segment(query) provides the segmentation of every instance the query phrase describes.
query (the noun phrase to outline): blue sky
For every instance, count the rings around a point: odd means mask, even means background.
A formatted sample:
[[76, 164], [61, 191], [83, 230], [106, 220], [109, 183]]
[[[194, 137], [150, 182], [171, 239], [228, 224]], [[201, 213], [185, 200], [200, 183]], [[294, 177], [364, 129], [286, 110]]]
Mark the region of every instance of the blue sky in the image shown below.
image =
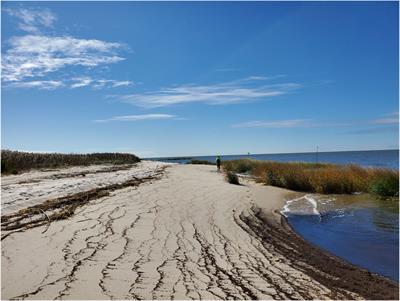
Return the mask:
[[2, 2], [2, 148], [32, 151], [83, 152], [107, 151], [135, 153], [142, 157], [255, 153], [301, 152], [314, 151], [318, 144], [320, 151], [386, 149], [398, 148], [398, 2], [250, 2], [177, 2], [173, 3], [103, 2]]

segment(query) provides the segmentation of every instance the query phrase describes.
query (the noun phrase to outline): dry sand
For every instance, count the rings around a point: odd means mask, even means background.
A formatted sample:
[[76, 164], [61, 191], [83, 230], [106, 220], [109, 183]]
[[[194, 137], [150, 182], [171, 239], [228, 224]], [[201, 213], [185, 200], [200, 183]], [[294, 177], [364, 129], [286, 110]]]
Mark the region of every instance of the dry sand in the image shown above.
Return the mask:
[[[93, 200], [84, 206], [78, 208], [73, 216], [67, 219], [53, 222], [45, 233], [43, 226], [12, 234], [2, 240], [2, 298], [51, 299], [262, 299], [360, 299], [375, 296], [386, 298], [395, 296], [398, 286], [390, 281], [358, 269], [330, 256], [310, 247], [283, 224], [278, 212], [291, 192], [279, 188], [267, 187], [246, 181], [240, 186], [228, 184], [214, 166], [186, 165], [170, 165], [160, 179], [113, 191], [110, 195]], [[330, 261], [331, 268], [342, 265], [357, 284], [345, 286], [337, 275], [329, 273], [311, 259], [300, 255], [309, 251], [319, 258]], [[76, 178], [51, 179], [36, 175], [41, 180], [51, 196], [63, 186], [59, 180], [74, 186]], [[166, 165], [143, 162], [138, 173], [138, 165], [128, 170], [130, 176], [155, 170]], [[16, 175], [13, 181], [3, 177], [3, 181], [9, 189], [9, 195], [17, 195], [19, 181]], [[42, 190], [31, 186], [33, 199], [23, 200], [24, 205], [14, 201], [13, 209], [39, 202], [34, 191]], [[108, 184], [119, 171], [104, 173], [103, 178]], [[368, 295], [365, 289], [356, 289], [359, 283], [379, 295]], [[97, 178], [90, 183], [100, 185]], [[47, 187], [55, 187], [53, 191]], [[67, 188], [63, 193], [70, 192]]]
[[134, 177], [139, 178], [143, 178], [153, 174], [161, 167], [170, 165], [162, 162], [145, 161], [132, 165], [121, 165], [117, 166], [107, 165], [96, 165], [84, 167], [74, 167], [43, 171], [33, 171], [21, 174], [2, 177], [1, 186], [1, 205], [2, 215], [12, 213], [26, 207], [41, 203], [47, 200], [68, 195], [74, 193], [86, 191], [93, 189], [126, 181]]

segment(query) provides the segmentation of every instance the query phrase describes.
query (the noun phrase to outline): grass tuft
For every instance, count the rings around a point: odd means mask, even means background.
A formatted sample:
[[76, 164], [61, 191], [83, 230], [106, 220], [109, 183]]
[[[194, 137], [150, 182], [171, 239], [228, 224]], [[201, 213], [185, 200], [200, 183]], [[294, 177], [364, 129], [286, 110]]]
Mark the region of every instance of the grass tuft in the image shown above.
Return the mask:
[[241, 184], [239, 182], [238, 176], [235, 173], [231, 172], [227, 171], [229, 172], [226, 172], [225, 176], [228, 183], [237, 185]]

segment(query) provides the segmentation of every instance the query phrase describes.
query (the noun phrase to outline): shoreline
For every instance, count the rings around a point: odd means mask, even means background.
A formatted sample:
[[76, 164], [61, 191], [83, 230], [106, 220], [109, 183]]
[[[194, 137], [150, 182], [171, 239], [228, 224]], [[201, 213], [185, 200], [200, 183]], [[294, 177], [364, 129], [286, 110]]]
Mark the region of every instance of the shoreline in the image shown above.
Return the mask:
[[[217, 172], [214, 166], [184, 165], [168, 165], [160, 178], [129, 186], [122, 185], [107, 194], [87, 201], [67, 218], [11, 234], [2, 241], [2, 298], [51, 299], [57, 298], [70, 299], [228, 299], [398, 299], [398, 283], [354, 266], [311, 244], [295, 233], [279, 212], [290, 195], [295, 192], [275, 187], [265, 186], [244, 179], [241, 185], [233, 185], [226, 182], [222, 173]], [[48, 189], [48, 183], [58, 183], [69, 179], [49, 179], [43, 178], [42, 182], [34, 182], [36, 186]], [[83, 184], [90, 176], [97, 180], [99, 173], [78, 178]], [[141, 175], [149, 173], [144, 162], [141, 168], [136, 167]], [[133, 177], [137, 171], [133, 167], [127, 171]], [[122, 171], [110, 171], [106, 176], [113, 178], [113, 174]]]
[[[304, 238], [293, 229], [285, 216], [281, 215], [281, 222], [277, 223], [260, 210], [255, 215], [263, 222], [264, 230], [254, 224], [254, 222], [247, 221], [256, 232], [263, 237], [264, 242], [268, 244], [271, 243], [271, 236], [278, 240], [274, 245], [278, 249], [287, 256], [292, 259], [293, 265], [304, 271], [313, 278], [318, 278], [319, 281], [334, 292], [345, 295], [348, 300], [354, 297], [346, 292], [352, 292], [357, 294], [368, 300], [395, 300], [399, 299], [399, 284], [393, 280], [381, 275], [370, 272], [366, 269], [353, 264], [338, 256], [310, 242]], [[289, 246], [283, 241], [282, 237], [290, 241]], [[296, 249], [302, 251], [290, 254], [293, 250], [288, 249]], [[303, 263], [310, 266], [307, 268]]]
[[[289, 223], [286, 217], [280, 212], [289, 197], [298, 196], [299, 192], [289, 190], [270, 186], [265, 187], [279, 192], [282, 202], [273, 204], [276, 206], [266, 206], [263, 199], [256, 199], [256, 205], [252, 208], [254, 217], [243, 217], [246, 224], [253, 230], [256, 235], [260, 236], [265, 244], [273, 244], [280, 252], [291, 259], [293, 264], [304, 271], [313, 278], [317, 278], [325, 285], [333, 291], [337, 291], [339, 295], [343, 295], [348, 299], [352, 299], [352, 294], [346, 294], [346, 291], [353, 292], [366, 299], [384, 299], [395, 300], [399, 299], [399, 283], [385, 276], [373, 273], [362, 267], [355, 265], [336, 255], [308, 241], [295, 231]], [[293, 249], [298, 249], [298, 252], [292, 253]], [[283, 242], [289, 238], [290, 243]], [[305, 264], [300, 264], [296, 261], [302, 261]]]

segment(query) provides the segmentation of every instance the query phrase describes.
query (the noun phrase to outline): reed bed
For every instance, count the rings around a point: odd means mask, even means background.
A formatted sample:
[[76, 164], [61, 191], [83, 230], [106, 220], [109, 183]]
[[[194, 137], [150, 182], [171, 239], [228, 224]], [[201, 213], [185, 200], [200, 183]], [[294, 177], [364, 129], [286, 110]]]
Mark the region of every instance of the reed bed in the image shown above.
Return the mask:
[[79, 154], [46, 153], [35, 153], [5, 150], [1, 150], [1, 173], [10, 174], [15, 174], [32, 169], [53, 168], [71, 166], [84, 166], [98, 164], [131, 164], [141, 161], [138, 157], [132, 154], [122, 153], [101, 153]]
[[295, 162], [285, 163], [269, 161], [262, 161], [247, 159], [224, 161], [222, 164], [225, 172], [244, 173], [254, 175], [257, 181], [269, 185], [276, 186], [298, 191], [310, 192], [326, 194], [334, 193], [337, 194], [348, 194], [358, 192], [368, 192], [383, 197], [394, 197], [399, 195], [399, 176], [398, 171], [380, 168], [364, 168], [357, 165], [336, 165], [332, 164]]

